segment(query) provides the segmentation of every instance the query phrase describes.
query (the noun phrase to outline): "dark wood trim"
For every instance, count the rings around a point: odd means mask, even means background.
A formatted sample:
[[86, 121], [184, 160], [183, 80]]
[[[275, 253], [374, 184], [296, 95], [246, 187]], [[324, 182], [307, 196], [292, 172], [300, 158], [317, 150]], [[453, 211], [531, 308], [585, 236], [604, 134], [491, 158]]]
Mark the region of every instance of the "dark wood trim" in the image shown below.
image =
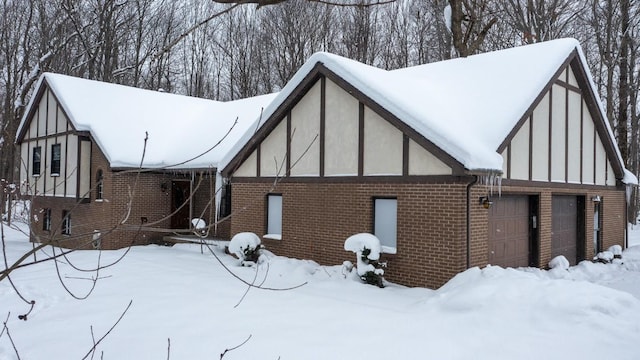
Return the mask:
[[364, 138], [365, 134], [364, 129], [364, 124], [365, 120], [364, 113], [364, 104], [361, 102], [359, 102], [359, 117], [358, 119], [359, 123], [358, 128], [359, 132], [358, 137], [358, 177], [362, 177], [364, 173]]
[[[50, 89], [47, 89], [45, 92], [46, 101], [45, 108], [46, 108], [45, 113], [46, 113], [45, 118], [45, 135], [49, 133], [50, 120], [51, 116], [50, 111], [49, 97]], [[56, 116], [52, 117], [56, 120], [54, 126], [56, 134], [58, 132], [57, 123], [57, 110], [56, 112]]]
[[[318, 177], [291, 177], [278, 179], [278, 183], [306, 183], [311, 184], [316, 183], [320, 184], [333, 183], [339, 184], [348, 183], [384, 183], [407, 184], [468, 184], [473, 178], [473, 176], [443, 175], [411, 176], [405, 177], [399, 176], [338, 176], [334, 177], [330, 176], [326, 176], [322, 178]], [[272, 183], [277, 179], [274, 177], [234, 177], [229, 180], [233, 183]]]
[[408, 136], [409, 135], [403, 134], [403, 155], [402, 172], [403, 176], [409, 176], [409, 157], [410, 153], [409, 148], [409, 142], [410, 140]]
[[76, 175], [77, 179], [76, 186], [76, 196], [77, 200], [82, 198], [80, 193], [81, 189], [80, 190], [82, 175], [82, 170], [81, 166], [82, 160], [82, 142], [83, 140], [79, 137], [78, 136], [77, 147], [77, 155], [78, 153], [76, 164], [78, 170]]
[[34, 138], [30, 138], [23, 141], [30, 141], [43, 140], [47, 139], [56, 138], [60, 136], [70, 135], [85, 136], [89, 136], [89, 132], [85, 131], [68, 130], [62, 132], [48, 135], [40, 136]]
[[548, 91], [549, 97], [549, 103], [548, 126], [548, 181], [551, 182], [552, 176], [552, 172], [553, 148], [552, 144], [553, 139], [552, 138], [553, 116], [553, 88], [552, 85]]
[[507, 179], [503, 179], [501, 185], [504, 187], [512, 186], [519, 187], [551, 188], [563, 189], [582, 190], [622, 190], [614, 186], [597, 185], [585, 184], [581, 184], [558, 182], [531, 181], [519, 180]]
[[580, 96], [580, 174], [579, 178], [580, 180], [580, 184], [584, 182], [583, 178], [584, 164], [584, 135], [585, 137], [584, 130], [584, 118], [583, 109], [584, 109], [582, 96]]
[[526, 120], [533, 112], [537, 106], [543, 99], [547, 92], [551, 95], [550, 91], [553, 85], [568, 65], [578, 54], [574, 51], [567, 57], [556, 71], [553, 76], [549, 79], [547, 83], [518, 121], [511, 131], [505, 138], [496, 151], [500, 154], [512, 140], [517, 133], [523, 125]]
[[255, 150], [256, 152], [256, 176], [259, 177], [261, 176], [261, 144], [258, 144], [258, 145]]
[[285, 154], [286, 159], [286, 163], [285, 168], [286, 166], [285, 176], [290, 176], [291, 168], [291, 154], [292, 122], [292, 118], [291, 111], [287, 112], [286, 121], [286, 156]]
[[509, 144], [507, 148], [507, 178], [511, 178], [511, 163], [512, 159], [511, 148], [511, 144]]
[[529, 149], [528, 160], [529, 164], [528, 169], [528, 174], [529, 172], [528, 179], [532, 181], [532, 172], [533, 168], [532, 164], [533, 160], [533, 143], [532, 145], [533, 139], [533, 111], [529, 118], [529, 128], [528, 151]]
[[565, 182], [569, 182], [568, 180], [569, 171], [568, 173], [569, 161], [568, 155], [569, 149], [569, 90], [565, 89], [565, 142], [565, 149], [564, 180]]
[[324, 176], [325, 168], [325, 157], [326, 119], [326, 77], [322, 76], [321, 79], [320, 109], [320, 133], [319, 138], [320, 142], [319, 147], [319, 176], [322, 177]]
[[598, 134], [594, 124], [593, 139], [593, 183], [595, 184], [597, 180], [597, 146]]
[[558, 80], [555, 81], [554, 84], [564, 87], [564, 88], [572, 91], [581, 94], [582, 92], [580, 88], [570, 84], [569, 83], [558, 79]]
[[[66, 197], [68, 195], [67, 190], [67, 185], [68, 179], [67, 168], [69, 156], [69, 135], [65, 135], [65, 148], [64, 169], [62, 169], [63, 165], [62, 163], [61, 166], [61, 181], [62, 179], [64, 185], [63, 188], [64, 196]], [[79, 182], [78, 174], [80, 169], [78, 168], [76, 172], [77, 182]], [[75, 155], [79, 156], [79, 153]]]

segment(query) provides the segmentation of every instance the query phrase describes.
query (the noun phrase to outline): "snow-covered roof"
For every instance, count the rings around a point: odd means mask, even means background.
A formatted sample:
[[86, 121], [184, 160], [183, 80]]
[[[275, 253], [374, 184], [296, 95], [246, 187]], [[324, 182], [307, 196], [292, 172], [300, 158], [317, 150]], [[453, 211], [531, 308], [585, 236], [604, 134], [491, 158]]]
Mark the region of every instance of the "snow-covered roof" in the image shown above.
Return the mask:
[[[260, 124], [253, 125], [252, 129], [262, 125], [294, 90], [316, 64], [320, 63], [397, 117], [459, 162], [467, 169], [473, 171], [488, 170], [501, 172], [503, 159], [497, 152], [498, 148], [571, 53], [577, 50], [586, 68], [580, 45], [576, 39], [560, 39], [467, 57], [438, 62], [391, 71], [381, 69], [328, 53], [316, 53], [306, 62], [270, 105], [265, 110]], [[253, 133], [248, 131], [220, 163], [220, 168], [225, 168], [248, 141]]]
[[[143, 168], [166, 168], [177, 169], [217, 167], [219, 162], [259, 116], [263, 107], [273, 100], [276, 94], [272, 94], [228, 102], [222, 102], [148, 90], [50, 73], [44, 73], [40, 78], [36, 90], [46, 82], [57, 98], [76, 130], [90, 132], [112, 167], [138, 167], [143, 153], [145, 133], [149, 133]], [[24, 115], [18, 130], [19, 135], [27, 122], [28, 114]]]

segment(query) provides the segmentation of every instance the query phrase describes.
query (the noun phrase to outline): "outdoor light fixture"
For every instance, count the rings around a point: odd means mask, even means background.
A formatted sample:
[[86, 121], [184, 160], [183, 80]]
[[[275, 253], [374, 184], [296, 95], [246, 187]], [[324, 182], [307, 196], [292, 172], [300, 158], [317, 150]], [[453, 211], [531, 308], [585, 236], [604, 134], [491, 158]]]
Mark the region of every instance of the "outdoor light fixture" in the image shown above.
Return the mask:
[[592, 202], [596, 203], [596, 204], [601, 202], [601, 197], [598, 195], [591, 197]]
[[164, 182], [160, 184], [161, 191], [163, 192], [163, 193], [167, 191], [169, 186], [167, 182]]
[[493, 202], [489, 197], [485, 196], [479, 198], [479, 202], [485, 209], [489, 209], [492, 206]]

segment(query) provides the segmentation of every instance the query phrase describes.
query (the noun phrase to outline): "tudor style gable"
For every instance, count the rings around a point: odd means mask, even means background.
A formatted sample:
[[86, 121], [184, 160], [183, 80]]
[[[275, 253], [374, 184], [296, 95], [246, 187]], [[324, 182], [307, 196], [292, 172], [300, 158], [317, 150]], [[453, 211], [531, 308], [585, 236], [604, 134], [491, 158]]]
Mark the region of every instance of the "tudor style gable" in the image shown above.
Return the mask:
[[273, 177], [277, 176], [333, 178], [337, 177], [412, 176], [451, 175], [462, 170], [462, 166], [443, 152], [360, 92], [322, 66], [317, 66], [290, 97], [293, 101], [285, 101], [254, 137], [226, 168], [223, 174], [235, 177]]
[[68, 197], [79, 199], [88, 199], [90, 190], [91, 141], [88, 134], [77, 132], [54, 93], [44, 80], [40, 84], [28, 109], [16, 142], [20, 145], [21, 159], [21, 168], [20, 175], [21, 181], [27, 181], [34, 195], [43, 196]]
[[574, 53], [558, 72], [519, 123], [497, 151], [503, 155], [503, 178], [513, 180], [609, 186], [616, 186], [616, 178], [622, 178], [622, 170], [618, 164], [615, 148], [593, 94], [578, 55]]

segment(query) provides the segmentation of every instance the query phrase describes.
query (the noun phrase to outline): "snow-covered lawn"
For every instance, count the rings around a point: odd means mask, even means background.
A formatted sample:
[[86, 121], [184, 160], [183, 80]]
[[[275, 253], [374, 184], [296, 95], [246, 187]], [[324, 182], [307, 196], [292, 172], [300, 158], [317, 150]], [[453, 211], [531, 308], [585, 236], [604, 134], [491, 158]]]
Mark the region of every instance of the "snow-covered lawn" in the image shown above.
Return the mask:
[[[156, 246], [136, 247], [119, 263], [100, 272], [97, 286], [87, 300], [76, 300], [66, 293], [57, 277], [54, 262], [48, 262], [14, 271], [12, 279], [24, 297], [37, 302], [27, 321], [18, 320], [17, 316], [29, 310], [6, 280], [0, 283], [0, 325], [11, 311], [7, 326], [22, 359], [81, 359], [92, 346], [91, 326], [96, 339], [100, 338], [117, 320], [131, 300], [133, 304], [120, 322], [98, 347], [97, 360], [103, 352], [104, 359], [166, 359], [168, 351], [171, 359], [219, 359], [221, 353], [249, 339], [244, 345], [225, 354], [224, 359], [578, 359], [640, 359], [640, 245], [625, 251], [623, 266], [583, 263], [569, 270], [505, 269], [494, 267], [467, 270], [437, 291], [391, 285], [383, 289], [361, 283], [343, 275], [341, 266], [321, 267], [313, 262], [270, 256], [267, 276], [263, 286], [279, 288], [307, 284], [294, 290], [282, 291], [251, 290], [238, 306], [247, 287], [227, 273], [211, 254], [200, 254], [200, 245], [177, 245], [171, 248]], [[79, 296], [85, 295], [92, 283], [87, 278], [96, 274], [75, 271], [64, 260], [59, 265], [63, 283]], [[14, 259], [32, 247], [24, 235], [5, 227], [7, 257]], [[238, 261], [215, 248], [224, 263], [242, 278], [253, 281], [256, 269], [237, 267]], [[71, 255], [73, 265], [82, 268], [94, 267], [100, 253], [82, 250]], [[0, 338], [0, 359], [15, 359], [16, 355], [5, 332]], [[102, 264], [117, 259], [124, 251], [106, 251], [101, 254]], [[264, 263], [259, 267], [258, 282], [262, 282], [268, 266]], [[639, 245], [640, 232], [633, 230], [633, 243]], [[351, 252], [345, 252], [345, 260], [355, 261]]]

